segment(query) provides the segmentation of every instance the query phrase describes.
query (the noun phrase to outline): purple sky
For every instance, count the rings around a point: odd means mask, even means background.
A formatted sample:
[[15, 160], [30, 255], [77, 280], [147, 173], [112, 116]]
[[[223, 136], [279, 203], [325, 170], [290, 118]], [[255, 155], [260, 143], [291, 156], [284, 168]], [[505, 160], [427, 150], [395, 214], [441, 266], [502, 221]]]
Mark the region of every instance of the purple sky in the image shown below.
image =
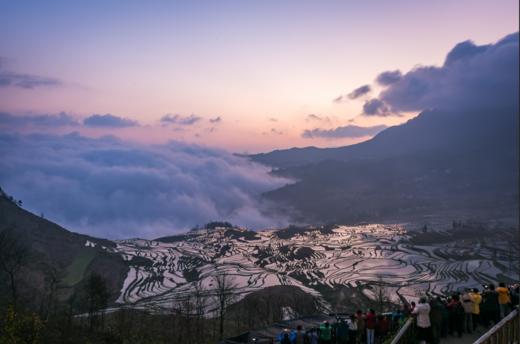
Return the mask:
[[[112, 134], [142, 142], [164, 143], [171, 139], [218, 147], [240, 152], [254, 152], [293, 146], [338, 146], [367, 139], [383, 126], [399, 123], [414, 115], [414, 111], [395, 116], [361, 116], [365, 102], [377, 95], [382, 89], [373, 83], [379, 73], [390, 70], [408, 71], [418, 65], [442, 65], [447, 52], [457, 43], [469, 39], [478, 44], [492, 43], [518, 29], [518, 0], [483, 1], [464, 0], [460, 1], [379, 1], [361, 2], [333, 1], [161, 1], [94, 1], [82, 2], [60, 1], [2, 1], [0, 5], [0, 110], [15, 115], [67, 113], [80, 121], [94, 114], [122, 117], [127, 124], [142, 124], [106, 128], [95, 126], [72, 128], [88, 135]], [[371, 90], [356, 97], [347, 97], [355, 89], [368, 84]], [[304, 133], [334, 131], [337, 135], [321, 136]], [[47, 131], [70, 132], [71, 128], [47, 127]], [[177, 123], [160, 120], [177, 117]], [[336, 130], [349, 125], [356, 126], [347, 130]], [[357, 127], [368, 127], [365, 132]]]

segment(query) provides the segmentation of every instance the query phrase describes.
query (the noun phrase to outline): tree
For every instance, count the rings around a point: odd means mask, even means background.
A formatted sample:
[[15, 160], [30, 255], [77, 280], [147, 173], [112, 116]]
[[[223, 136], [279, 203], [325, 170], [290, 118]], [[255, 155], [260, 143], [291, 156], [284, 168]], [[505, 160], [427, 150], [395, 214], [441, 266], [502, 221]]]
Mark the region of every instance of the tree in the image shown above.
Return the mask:
[[13, 229], [5, 229], [0, 232], [0, 268], [8, 277], [12, 301], [15, 312], [16, 311], [18, 296], [18, 284], [17, 286], [18, 275], [27, 261], [29, 251], [23, 241], [18, 238]]
[[88, 312], [89, 326], [92, 331], [97, 324], [98, 314], [101, 313], [101, 325], [103, 325], [103, 311], [107, 306], [109, 297], [109, 293], [107, 288], [105, 279], [100, 275], [96, 273], [92, 273], [87, 279], [84, 287], [85, 299], [85, 303]]
[[375, 298], [374, 300], [376, 305], [376, 310], [379, 314], [380, 313], [384, 312], [386, 307], [391, 301], [387, 287], [386, 287], [382, 276], [378, 276], [378, 280], [375, 284], [373, 289]]
[[45, 278], [44, 289], [43, 294], [44, 292], [40, 313], [43, 320], [48, 320], [52, 313], [54, 314], [56, 306], [56, 294], [59, 280], [61, 276], [60, 275], [57, 268], [53, 266], [47, 266], [44, 270]]
[[225, 273], [222, 273], [216, 276], [216, 284], [215, 295], [217, 299], [218, 304], [219, 328], [219, 339], [223, 340], [224, 332], [224, 322], [226, 313], [228, 308], [233, 302], [236, 298], [236, 292], [237, 286], [229, 276]]

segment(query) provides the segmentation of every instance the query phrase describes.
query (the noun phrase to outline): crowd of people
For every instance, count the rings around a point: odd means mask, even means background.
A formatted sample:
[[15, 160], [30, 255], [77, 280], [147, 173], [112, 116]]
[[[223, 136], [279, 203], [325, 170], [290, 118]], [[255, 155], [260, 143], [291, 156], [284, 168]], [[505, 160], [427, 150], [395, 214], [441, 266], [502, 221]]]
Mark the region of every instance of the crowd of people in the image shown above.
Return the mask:
[[432, 344], [438, 344], [443, 337], [454, 336], [462, 337], [464, 333], [471, 333], [479, 328], [483, 330], [498, 322], [508, 314], [514, 307], [518, 307], [520, 290], [520, 285], [506, 287], [505, 283], [500, 283], [497, 288], [492, 284], [484, 286], [483, 290], [473, 288], [455, 293], [448, 298], [436, 297], [429, 300], [425, 297], [420, 298], [418, 303], [412, 302], [402, 309], [393, 312], [378, 314], [371, 308], [365, 313], [360, 310], [349, 316], [337, 316], [335, 321], [322, 323], [318, 328], [303, 329], [300, 325], [295, 330], [286, 329], [276, 338], [280, 344], [379, 344], [394, 336], [409, 317], [415, 318], [414, 328], [418, 342]]
[[411, 305], [410, 313], [416, 317], [417, 336], [421, 342], [436, 344], [442, 339], [450, 335], [460, 337], [465, 333], [474, 333], [479, 327], [483, 330], [497, 323], [506, 316], [514, 307], [518, 307], [520, 290], [518, 285], [506, 287], [505, 283], [500, 283], [498, 287], [492, 284], [485, 285], [482, 291], [477, 288], [469, 288], [461, 292], [455, 293], [448, 298], [435, 297], [429, 301], [425, 298], [421, 298], [418, 305]]
[[349, 316], [336, 316], [336, 320], [332, 322], [323, 322], [319, 327], [306, 330], [299, 326], [294, 330], [285, 329], [278, 337], [278, 341], [282, 344], [351, 344], [365, 343], [369, 344], [382, 343], [390, 334], [395, 332], [404, 322], [407, 319], [401, 310], [390, 313], [377, 314], [372, 308], [365, 313], [359, 310], [354, 314]]

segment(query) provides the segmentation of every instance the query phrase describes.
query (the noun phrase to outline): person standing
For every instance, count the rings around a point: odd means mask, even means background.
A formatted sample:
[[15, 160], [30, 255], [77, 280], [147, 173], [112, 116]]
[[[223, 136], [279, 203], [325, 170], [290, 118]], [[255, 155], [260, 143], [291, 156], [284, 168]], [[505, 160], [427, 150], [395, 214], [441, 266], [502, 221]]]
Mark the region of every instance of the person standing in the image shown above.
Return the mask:
[[498, 298], [500, 315], [500, 319], [504, 318], [509, 312], [509, 306], [511, 302], [510, 294], [508, 288], [506, 288], [505, 283], [501, 282], [496, 290], [498, 294]]
[[412, 312], [412, 314], [416, 316], [416, 323], [418, 331], [418, 338], [421, 343], [431, 343], [431, 327], [430, 314], [431, 308], [427, 301], [425, 297], [421, 297], [418, 304], [417, 304]]
[[377, 316], [376, 331], [376, 335], [377, 341], [378, 343], [382, 343], [384, 341], [390, 330], [390, 321], [387, 316], [381, 314]]
[[473, 320], [473, 329], [476, 330], [477, 326], [481, 323], [480, 316], [480, 305], [482, 301], [482, 297], [479, 292], [478, 288], [473, 288], [472, 292], [470, 292], [470, 296], [473, 302], [473, 308], [472, 312]]
[[366, 333], [365, 322], [364, 316], [361, 310], [357, 310], [359, 311], [356, 311], [356, 317], [358, 336], [358, 341], [359, 343], [363, 343], [365, 338], [364, 338]]
[[458, 294], [453, 294], [451, 300], [448, 305], [450, 316], [450, 324], [452, 325], [450, 334], [453, 334], [453, 330], [457, 332], [459, 338], [462, 337], [464, 317], [465, 316], [464, 309], [460, 301], [460, 298]]
[[336, 344], [348, 344], [349, 332], [349, 327], [345, 319], [339, 319], [341, 320], [337, 323], [336, 330]]
[[443, 338], [447, 337], [449, 332], [450, 327], [449, 320], [450, 322], [450, 317], [447, 300], [441, 299], [439, 296], [437, 299], [438, 301], [441, 305], [442, 324], [441, 325], [441, 338]]
[[325, 321], [320, 327], [319, 336], [320, 340], [320, 344], [330, 344], [332, 341], [332, 329], [328, 321]]
[[462, 301], [462, 307], [463, 305], [465, 315], [464, 316], [464, 324], [463, 328], [466, 333], [472, 333], [473, 331], [473, 321], [472, 323], [473, 315], [473, 302], [471, 297], [469, 293], [469, 289], [467, 289], [464, 294], [463, 294], [461, 299]]
[[305, 333], [303, 330], [301, 325], [299, 325], [297, 326], [297, 330], [295, 333], [294, 344], [305, 344]]
[[368, 313], [366, 314], [365, 319], [365, 323], [367, 336], [366, 343], [369, 344], [374, 344], [375, 342], [375, 338], [376, 318], [376, 314], [374, 310], [370, 309]]
[[359, 341], [357, 341], [358, 337], [358, 333], [357, 320], [355, 315], [351, 315], [349, 320], [350, 320], [348, 324], [349, 324], [349, 344], [355, 344]]
[[489, 284], [483, 294], [482, 297], [483, 300], [481, 306], [482, 319], [482, 323], [486, 328], [491, 321], [493, 324], [497, 324], [499, 320], [500, 315], [498, 294], [495, 290], [495, 286], [493, 284]]
[[289, 337], [289, 333], [283, 333], [281, 340], [280, 339], [280, 344], [292, 344], [290, 339]]
[[438, 298], [431, 300], [430, 305], [431, 310], [430, 312], [430, 316], [432, 340], [432, 344], [437, 344], [440, 342], [442, 327], [442, 310], [444, 306]]
[[319, 342], [319, 338], [316, 327], [315, 329], [314, 327], [308, 334], [309, 343], [312, 344], [318, 344]]

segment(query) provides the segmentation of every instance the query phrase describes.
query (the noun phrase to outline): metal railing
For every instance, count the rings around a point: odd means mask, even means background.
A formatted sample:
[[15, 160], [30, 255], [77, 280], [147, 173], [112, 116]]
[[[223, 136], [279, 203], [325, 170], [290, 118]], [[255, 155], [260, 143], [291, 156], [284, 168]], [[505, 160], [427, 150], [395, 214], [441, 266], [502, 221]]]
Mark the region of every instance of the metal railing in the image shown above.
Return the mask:
[[403, 325], [394, 337], [390, 343], [391, 344], [400, 344], [415, 343], [416, 337], [416, 331], [414, 318], [409, 318]]
[[472, 344], [516, 344], [520, 343], [520, 318], [518, 309], [515, 309], [498, 323], [494, 326], [476, 341]]

